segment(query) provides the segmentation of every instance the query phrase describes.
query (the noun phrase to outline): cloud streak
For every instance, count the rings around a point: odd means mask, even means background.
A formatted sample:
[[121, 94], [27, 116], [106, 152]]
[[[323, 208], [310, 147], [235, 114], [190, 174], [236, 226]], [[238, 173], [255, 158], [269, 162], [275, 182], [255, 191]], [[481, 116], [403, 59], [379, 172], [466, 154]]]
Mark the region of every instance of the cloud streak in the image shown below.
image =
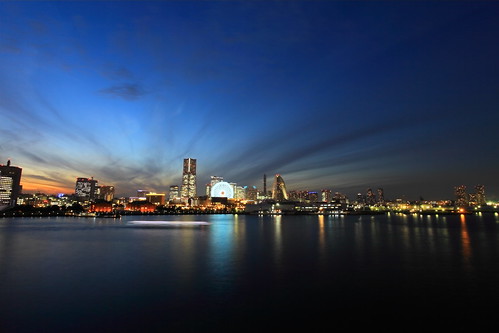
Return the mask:
[[140, 84], [136, 83], [125, 83], [127, 84], [116, 85], [103, 89], [99, 90], [99, 93], [109, 96], [114, 97], [118, 97], [128, 101], [136, 100], [148, 94], [148, 93]]

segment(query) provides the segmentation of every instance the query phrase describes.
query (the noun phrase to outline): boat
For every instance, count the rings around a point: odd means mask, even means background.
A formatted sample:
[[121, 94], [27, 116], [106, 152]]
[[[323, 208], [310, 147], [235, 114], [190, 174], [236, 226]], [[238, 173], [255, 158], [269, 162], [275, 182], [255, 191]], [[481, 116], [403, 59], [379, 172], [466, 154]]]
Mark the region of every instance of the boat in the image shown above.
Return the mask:
[[97, 212], [96, 217], [103, 218], [121, 218], [121, 214], [117, 213], [98, 213]]

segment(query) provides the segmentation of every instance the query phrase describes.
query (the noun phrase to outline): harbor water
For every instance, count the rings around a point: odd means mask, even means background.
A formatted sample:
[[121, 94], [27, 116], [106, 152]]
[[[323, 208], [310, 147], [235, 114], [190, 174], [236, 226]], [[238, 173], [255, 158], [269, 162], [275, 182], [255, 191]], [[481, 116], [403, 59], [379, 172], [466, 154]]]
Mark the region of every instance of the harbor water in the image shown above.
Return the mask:
[[0, 332], [156, 332], [260, 331], [302, 328], [312, 331], [327, 331], [365, 327], [377, 331], [408, 331], [434, 328], [479, 330], [496, 321], [499, 304], [499, 215], [487, 214], [432, 216], [399, 214], [350, 216], [270, 216], [236, 215], [125, 216], [120, 219], [60, 217], [46, 218], [0, 218]]

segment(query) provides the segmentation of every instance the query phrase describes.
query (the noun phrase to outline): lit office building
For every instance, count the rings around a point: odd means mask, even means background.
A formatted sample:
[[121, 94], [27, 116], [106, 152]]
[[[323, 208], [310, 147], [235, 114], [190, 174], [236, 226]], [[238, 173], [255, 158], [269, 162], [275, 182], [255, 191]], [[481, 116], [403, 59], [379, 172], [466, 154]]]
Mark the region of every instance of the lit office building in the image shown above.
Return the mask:
[[232, 188], [233, 194], [233, 198], [237, 198], [237, 183], [229, 183], [229, 184]]
[[18, 167], [10, 166], [10, 159], [6, 165], [0, 165], [0, 210], [10, 207], [15, 206], [18, 198], [21, 193], [21, 186], [20, 184], [22, 169]]
[[166, 194], [162, 193], [147, 193], [146, 196], [146, 201], [151, 203], [155, 205], [163, 205], [165, 204], [165, 200]]
[[290, 200], [294, 201], [305, 202], [309, 201], [309, 191], [303, 190], [304, 191], [292, 190], [294, 191], [289, 191], [288, 195], [289, 199]]
[[321, 189], [321, 201], [324, 202], [330, 202], [332, 198], [332, 191], [327, 189], [323, 189], [322, 191]]
[[76, 183], [75, 190], [75, 194], [78, 199], [84, 201], [90, 201], [95, 200], [95, 197], [97, 186], [98, 181], [93, 179], [93, 177], [91, 178], [77, 178]]
[[179, 186], [177, 185], [171, 185], [169, 188], [169, 201], [173, 201], [178, 198], [179, 198]]
[[235, 198], [238, 199], [242, 199], [242, 200], [246, 199], [246, 187], [241, 186], [237, 186], [236, 189]]
[[247, 188], [246, 195], [246, 199], [250, 200], [254, 200], [255, 202], [258, 198], [258, 191], [256, 187], [257, 186], [251, 186]]
[[108, 201], [108, 202], [113, 201], [115, 193], [115, 187], [113, 186], [107, 186], [101, 185], [103, 186], [97, 186], [96, 193], [96, 198], [101, 200]]
[[181, 192], [181, 196], [184, 198], [192, 198], [196, 197], [196, 159], [188, 158], [184, 159], [183, 166], [182, 185]]

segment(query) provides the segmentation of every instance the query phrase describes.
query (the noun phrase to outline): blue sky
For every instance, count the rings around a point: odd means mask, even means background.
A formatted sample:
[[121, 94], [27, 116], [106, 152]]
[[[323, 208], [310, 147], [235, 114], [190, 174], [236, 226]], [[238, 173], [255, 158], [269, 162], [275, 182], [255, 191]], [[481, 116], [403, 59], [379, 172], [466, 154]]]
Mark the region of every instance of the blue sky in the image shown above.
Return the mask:
[[487, 197], [499, 199], [498, 158], [499, 82], [499, 2], [291, 1], [113, 1], [53, 2], [0, 2], [0, 160], [23, 167], [23, 183], [26, 190], [72, 191], [76, 177], [95, 177], [101, 184], [116, 185], [118, 194], [131, 195], [138, 189], [166, 192], [169, 186], [180, 183], [182, 159], [189, 157], [198, 159], [198, 192], [202, 193], [210, 175], [222, 176], [228, 181], [261, 187], [264, 172], [270, 180], [276, 172], [282, 175], [289, 189], [316, 190], [327, 188], [351, 195], [369, 188], [384, 187], [387, 198], [451, 198], [454, 185], [466, 184], [471, 192], [476, 184], [485, 184]]

